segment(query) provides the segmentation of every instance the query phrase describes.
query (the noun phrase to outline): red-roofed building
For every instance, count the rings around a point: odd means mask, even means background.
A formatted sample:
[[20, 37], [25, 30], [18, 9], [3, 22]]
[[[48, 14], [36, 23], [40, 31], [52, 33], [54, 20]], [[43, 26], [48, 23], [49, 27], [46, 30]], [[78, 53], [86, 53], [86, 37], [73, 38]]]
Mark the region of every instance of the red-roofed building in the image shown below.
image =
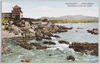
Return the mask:
[[48, 22], [48, 19], [46, 18], [45, 17], [44, 22]]
[[20, 19], [23, 18], [23, 12], [21, 11], [21, 7], [20, 7], [16, 5], [12, 8], [14, 9], [10, 12], [12, 13], [2, 13], [2, 18], [9, 18], [7, 19], [12, 18], [16, 18]]

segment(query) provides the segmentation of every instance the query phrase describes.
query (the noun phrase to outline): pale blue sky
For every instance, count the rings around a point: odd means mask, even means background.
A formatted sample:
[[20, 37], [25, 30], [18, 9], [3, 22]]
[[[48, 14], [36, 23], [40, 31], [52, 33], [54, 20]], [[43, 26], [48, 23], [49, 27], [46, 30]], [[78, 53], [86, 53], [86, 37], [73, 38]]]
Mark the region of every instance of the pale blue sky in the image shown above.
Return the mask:
[[[10, 12], [11, 11], [13, 6], [17, 5], [21, 7], [24, 15], [24, 17], [39, 18], [44, 16], [51, 17], [56, 17], [68, 15], [74, 15], [81, 14], [87, 16], [94, 16], [98, 17], [98, 11], [99, 13], [98, 9], [99, 11], [98, 7], [99, 8], [98, 2], [90, 2], [86, 1], [88, 2], [82, 1], [78, 2], [80, 1], [7, 1], [9, 2], [5, 1], [3, 2], [2, 3], [2, 11], [5, 12]], [[67, 4], [64, 3], [81, 3], [79, 2], [90, 3], [94, 3], [92, 7], [68, 7]]]

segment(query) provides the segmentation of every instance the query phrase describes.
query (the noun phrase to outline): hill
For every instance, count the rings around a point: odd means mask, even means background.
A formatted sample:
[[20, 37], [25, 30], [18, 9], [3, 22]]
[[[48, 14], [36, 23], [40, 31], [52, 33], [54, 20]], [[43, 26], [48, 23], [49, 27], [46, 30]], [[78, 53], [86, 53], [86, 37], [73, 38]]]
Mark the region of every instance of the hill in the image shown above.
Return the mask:
[[74, 20], [87, 21], [98, 21], [98, 17], [94, 17], [81, 15], [66, 15], [68, 16], [55, 17], [41, 17], [40, 19], [44, 20], [42, 19], [47, 18], [49, 20], [66, 20], [64, 19], [70, 20]]

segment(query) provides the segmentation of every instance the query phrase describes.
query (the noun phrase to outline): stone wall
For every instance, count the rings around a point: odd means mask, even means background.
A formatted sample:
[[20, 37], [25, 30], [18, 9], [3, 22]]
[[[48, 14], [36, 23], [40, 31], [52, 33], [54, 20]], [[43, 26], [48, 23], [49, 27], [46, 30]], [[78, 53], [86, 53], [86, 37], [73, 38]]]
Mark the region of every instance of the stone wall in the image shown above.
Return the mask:
[[2, 13], [2, 18], [7, 18], [7, 19], [11, 18], [12, 13]]

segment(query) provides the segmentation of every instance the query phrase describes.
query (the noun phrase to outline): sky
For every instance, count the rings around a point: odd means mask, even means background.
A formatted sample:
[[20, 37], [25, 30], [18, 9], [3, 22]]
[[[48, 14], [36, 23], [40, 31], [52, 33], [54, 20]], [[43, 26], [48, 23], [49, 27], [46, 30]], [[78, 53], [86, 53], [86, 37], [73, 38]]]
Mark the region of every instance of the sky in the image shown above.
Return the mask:
[[[33, 18], [48, 17], [57, 17], [69, 15], [80, 15], [89, 16], [98, 17], [99, 15], [99, 3], [97, 2], [90, 1], [92, 2], [86, 1], [79, 1], [81, 2], [77, 1], [3, 1], [2, 4], [2, 12], [11, 12], [13, 6], [14, 7], [16, 5], [17, 5], [22, 8], [24, 18], [25, 17], [29, 18]], [[90, 7], [67, 7], [69, 6], [65, 3], [75, 3], [79, 4], [84, 3], [92, 3], [94, 4]]]

